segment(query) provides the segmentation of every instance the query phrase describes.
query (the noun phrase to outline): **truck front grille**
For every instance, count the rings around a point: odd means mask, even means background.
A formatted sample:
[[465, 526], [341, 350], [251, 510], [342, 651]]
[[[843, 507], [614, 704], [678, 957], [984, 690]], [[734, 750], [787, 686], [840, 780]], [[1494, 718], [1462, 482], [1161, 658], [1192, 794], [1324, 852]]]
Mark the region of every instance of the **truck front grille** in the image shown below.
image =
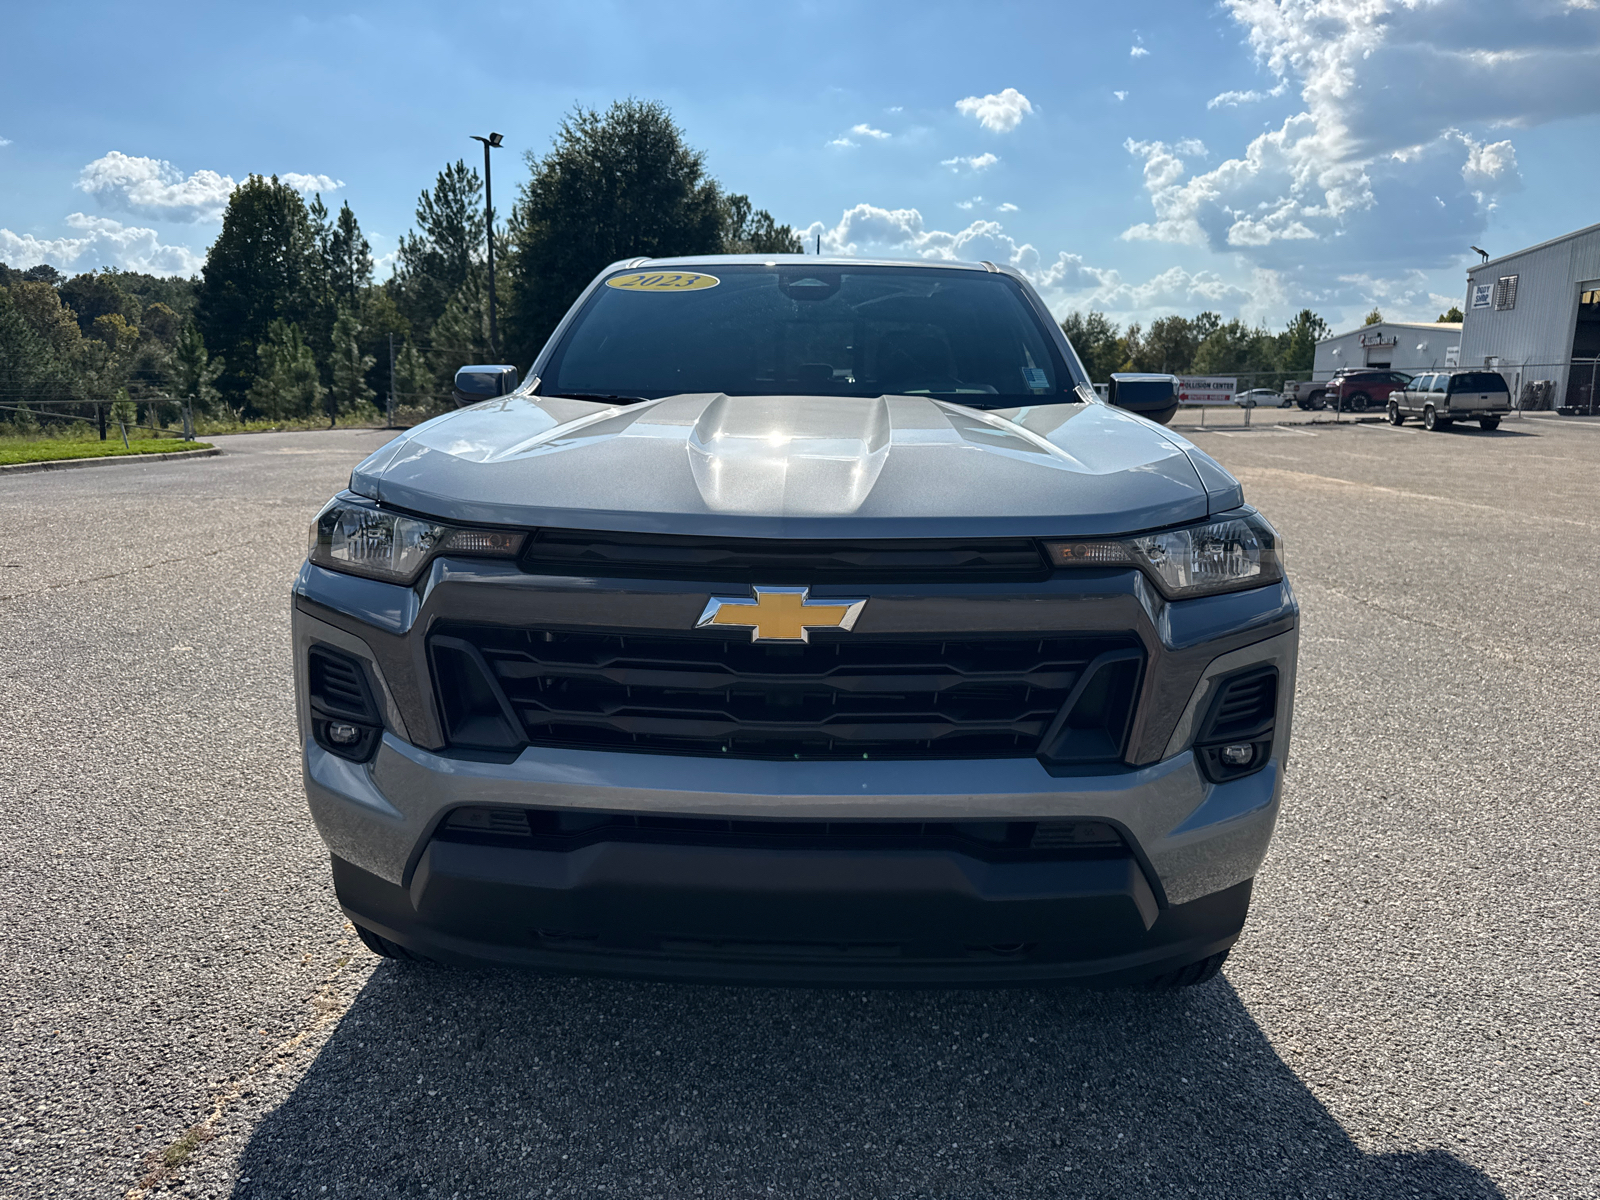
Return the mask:
[[[474, 745], [470, 737], [456, 734], [505, 717], [528, 745], [777, 759], [936, 758], [1025, 757], [1038, 753], [1040, 741], [1090, 661], [1107, 651], [1140, 647], [1133, 637], [1000, 636], [955, 638], [900, 638], [815, 635], [809, 644], [752, 643], [744, 633], [633, 634], [441, 624], [433, 629], [432, 663], [452, 745]], [[1108, 728], [1126, 729], [1128, 713], [1106, 714]], [[1131, 708], [1132, 693], [1116, 692], [1112, 703]]]

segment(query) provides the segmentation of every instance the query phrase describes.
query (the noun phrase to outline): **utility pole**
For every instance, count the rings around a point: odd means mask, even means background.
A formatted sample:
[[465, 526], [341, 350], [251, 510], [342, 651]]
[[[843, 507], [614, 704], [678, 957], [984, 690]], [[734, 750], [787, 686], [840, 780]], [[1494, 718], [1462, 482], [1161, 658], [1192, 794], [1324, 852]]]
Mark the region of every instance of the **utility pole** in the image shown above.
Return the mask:
[[389, 352], [389, 367], [390, 383], [387, 421], [389, 429], [394, 427], [394, 413], [396, 401], [396, 383], [394, 335], [391, 331], [388, 336]]
[[493, 239], [493, 217], [490, 154], [490, 149], [502, 147], [503, 137], [499, 132], [492, 132], [487, 138], [477, 135], [470, 135], [473, 139], [483, 143], [485, 168], [484, 176], [486, 204], [486, 230], [489, 283], [489, 345], [491, 358], [498, 357], [496, 302]]

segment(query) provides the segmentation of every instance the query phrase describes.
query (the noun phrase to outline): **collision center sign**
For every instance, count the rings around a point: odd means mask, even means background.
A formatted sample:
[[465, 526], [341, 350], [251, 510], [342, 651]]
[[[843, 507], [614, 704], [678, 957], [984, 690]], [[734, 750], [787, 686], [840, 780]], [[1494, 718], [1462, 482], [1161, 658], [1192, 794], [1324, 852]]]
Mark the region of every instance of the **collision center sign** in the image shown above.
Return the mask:
[[1201, 377], [1179, 376], [1179, 404], [1190, 405], [1234, 404], [1237, 387], [1237, 377]]

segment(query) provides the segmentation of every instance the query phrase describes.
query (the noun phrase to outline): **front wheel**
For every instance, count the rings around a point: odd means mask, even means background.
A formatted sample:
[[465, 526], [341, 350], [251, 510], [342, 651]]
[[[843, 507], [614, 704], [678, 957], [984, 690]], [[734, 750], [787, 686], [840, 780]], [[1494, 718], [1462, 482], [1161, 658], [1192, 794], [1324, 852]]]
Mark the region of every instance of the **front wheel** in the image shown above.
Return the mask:
[[1401, 413], [1397, 404], [1391, 402], [1388, 407], [1387, 414], [1389, 423], [1394, 426], [1402, 426], [1406, 417]]
[[1492, 431], [1498, 428], [1502, 419], [1498, 416], [1487, 417], [1481, 418], [1479, 422], [1481, 429], [1485, 431]]
[[1367, 394], [1359, 392], [1350, 397], [1349, 404], [1350, 410], [1354, 412], [1365, 412], [1370, 402], [1370, 398]]

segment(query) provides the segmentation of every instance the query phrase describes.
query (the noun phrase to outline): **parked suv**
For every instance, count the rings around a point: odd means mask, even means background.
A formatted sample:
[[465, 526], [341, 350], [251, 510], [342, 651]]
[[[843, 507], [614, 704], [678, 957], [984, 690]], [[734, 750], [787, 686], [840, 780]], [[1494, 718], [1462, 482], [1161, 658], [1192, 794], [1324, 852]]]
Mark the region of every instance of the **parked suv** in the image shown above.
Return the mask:
[[[615, 264], [580, 296], [517, 388], [414, 427], [368, 457], [311, 524], [309, 554], [293, 588], [293, 643], [305, 786], [342, 906], [369, 948], [382, 955], [652, 978], [817, 984], [1194, 983], [1213, 975], [1239, 934], [1279, 807], [1295, 687], [1298, 615], [1274, 531], [1223, 468], [1181, 436], [1100, 400], [1045, 304], [1021, 275], [995, 266], [735, 256]], [[496, 382], [481, 366], [457, 381], [463, 394]]]
[[1371, 408], [1383, 410], [1394, 389], [1406, 387], [1412, 376], [1402, 372], [1358, 369], [1336, 373], [1326, 384], [1325, 401], [1339, 411], [1363, 412]]
[[1406, 387], [1391, 393], [1387, 408], [1389, 422], [1397, 426], [1412, 416], [1420, 418], [1425, 429], [1431, 431], [1448, 428], [1457, 420], [1476, 420], [1485, 431], [1497, 429], [1503, 415], [1511, 410], [1511, 399], [1506, 381], [1498, 372], [1468, 369], [1417, 375]]

